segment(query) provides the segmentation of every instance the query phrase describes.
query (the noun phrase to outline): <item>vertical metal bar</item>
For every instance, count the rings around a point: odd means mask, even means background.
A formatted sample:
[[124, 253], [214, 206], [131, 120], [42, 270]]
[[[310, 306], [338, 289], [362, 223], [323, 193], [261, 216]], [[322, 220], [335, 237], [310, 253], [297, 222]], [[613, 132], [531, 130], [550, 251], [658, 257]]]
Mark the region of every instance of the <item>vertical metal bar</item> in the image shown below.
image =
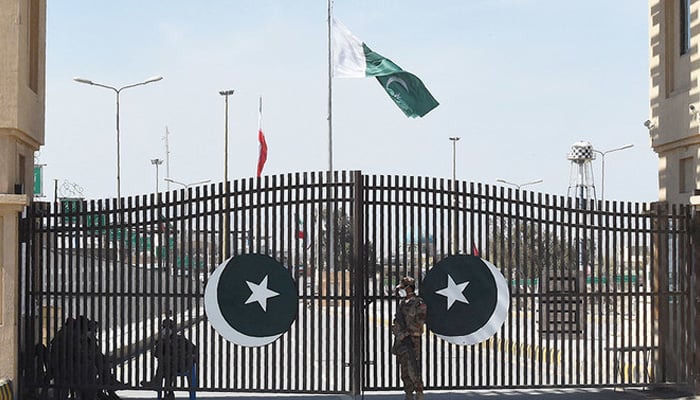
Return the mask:
[[[528, 278], [532, 279], [532, 292], [529, 298], [529, 311], [533, 315], [529, 319], [530, 323], [529, 330], [529, 337], [528, 341], [531, 351], [529, 355], [530, 363], [530, 380], [525, 384], [531, 386], [536, 386], [540, 384], [541, 380], [541, 375], [537, 375], [538, 367], [541, 371], [541, 364], [538, 360], [538, 356], [535, 344], [539, 342], [540, 335], [537, 334], [537, 327], [536, 322], [538, 316], [535, 313], [538, 308], [537, 304], [540, 299], [541, 293], [538, 289], [542, 278], [542, 270], [546, 264], [546, 250], [549, 246], [548, 236], [549, 226], [547, 223], [547, 212], [545, 208], [549, 206], [549, 197], [538, 193], [535, 209], [537, 221], [537, 236], [539, 239], [536, 254], [533, 252], [539, 262], [534, 265]], [[543, 322], [539, 320], [540, 325]]]
[[[211, 203], [212, 211], [218, 210], [218, 216], [217, 227], [219, 234], [218, 263], [221, 264], [231, 255], [235, 255], [238, 242], [236, 239], [235, 232], [237, 228], [235, 221], [229, 223], [229, 210], [230, 182], [223, 182], [218, 185], [219, 190], [216, 197]], [[210, 387], [217, 387], [221, 380], [221, 371], [224, 365], [234, 365], [236, 376], [236, 384], [235, 388], [239, 388], [238, 384], [242, 379], [238, 379], [241, 369], [236, 363], [231, 364], [230, 358], [225, 361], [225, 357], [230, 357], [231, 352], [229, 347], [224, 353], [222, 345], [222, 338], [210, 327], [207, 347], [207, 338], [205, 338], [205, 347], [211, 349], [211, 354], [204, 354], [205, 361], [208, 355], [212, 355], [210, 362], [211, 368], [211, 372], [208, 376]], [[229, 250], [229, 242], [235, 243], [233, 247], [232, 254]], [[238, 193], [237, 192], [236, 181], [234, 181], [234, 193]], [[233, 240], [229, 240], [231, 231], [234, 232]]]
[[[511, 349], [504, 353], [500, 364], [501, 370], [501, 380], [502, 384], [513, 384], [513, 373], [517, 375], [517, 371], [513, 371], [512, 366], [514, 364], [513, 359], [519, 356], [517, 346], [520, 330], [515, 318], [518, 311], [520, 290], [517, 284], [513, 285], [513, 281], [517, 282], [517, 270], [521, 264], [520, 241], [523, 229], [520, 218], [520, 199], [523, 191], [519, 190], [512, 191], [508, 190], [508, 213], [511, 217], [509, 223], [509, 234], [507, 246], [508, 250], [508, 261], [506, 270], [504, 271], [511, 294], [511, 308], [514, 302], [516, 309], [512, 312], [508, 313], [507, 324], [510, 328], [508, 334], [509, 343], [511, 343]], [[505, 333], [505, 326], [500, 330]]]
[[[315, 278], [315, 273], [318, 269], [318, 264], [309, 261], [304, 255], [305, 271], [310, 276], [305, 276], [302, 300], [304, 307], [302, 307], [303, 313], [297, 320], [297, 326], [301, 325], [295, 332], [301, 348], [301, 357], [297, 359], [297, 363], [294, 376], [297, 383], [296, 389], [302, 390], [306, 388], [307, 365], [306, 361], [307, 349], [307, 342], [305, 339], [306, 329], [304, 328], [308, 325], [309, 304], [313, 304], [312, 293], [308, 292], [314, 290]], [[303, 181], [297, 172], [291, 185], [294, 189], [294, 197], [297, 202], [293, 207], [295, 211], [293, 223], [297, 231], [304, 229], [303, 233], [305, 237], [310, 234], [310, 240], [314, 240], [315, 226], [313, 221], [309, 222], [305, 207], [303, 202], [306, 200], [307, 184], [308, 175], [303, 173]], [[300, 213], [305, 223], [302, 225], [299, 220]], [[305, 226], [310, 226], [310, 232], [306, 231]], [[319, 247], [320, 242], [315, 245]], [[310, 281], [310, 285], [305, 282]]]
[[[652, 236], [650, 208], [647, 206], [642, 212], [643, 235], [642, 236], [642, 254], [643, 268], [642, 281], [644, 285], [643, 288], [642, 302], [641, 323], [645, 330], [642, 345], [646, 347], [654, 347], [655, 343], [652, 334], [654, 327], [651, 319], [653, 311], [651, 307], [652, 302], [651, 295], [652, 288], [650, 284], [652, 282], [651, 267], [653, 260], [652, 253], [652, 245], [651, 234]], [[656, 354], [656, 350], [650, 350], [648, 360], [647, 368], [651, 369], [650, 373], [651, 375], [650, 383], [654, 382], [655, 369], [654, 369]]]
[[[294, 209], [292, 205], [295, 199], [292, 198], [290, 183], [291, 174], [280, 175], [280, 181], [278, 187], [273, 180], [273, 186], [277, 187], [281, 190], [280, 195], [280, 204], [285, 204], [285, 208], [280, 207], [280, 245], [284, 250], [284, 254], [293, 269], [293, 274], [296, 278], [298, 300], [299, 304], [304, 304], [303, 296], [306, 289], [306, 283], [305, 274], [309, 267], [305, 258], [302, 260], [299, 259], [299, 247], [293, 238], [298, 238], [297, 230], [303, 229], [297, 221], [296, 215], [300, 215], [300, 210]], [[286, 361], [284, 364], [284, 371], [280, 373], [280, 378], [283, 382], [282, 386], [286, 391], [291, 391], [292, 375], [292, 370], [298, 370], [298, 365], [294, 365], [295, 359], [292, 351], [293, 345], [293, 340], [298, 340], [300, 320], [301, 316], [297, 314], [297, 318], [292, 328], [288, 333], [285, 339], [286, 351], [282, 353], [286, 355]], [[302, 248], [306, 248], [304, 240], [302, 241]], [[299, 266], [303, 267], [299, 272]]]
[[354, 217], [352, 221], [353, 253], [355, 262], [351, 266], [351, 273], [353, 285], [352, 295], [353, 295], [352, 305], [354, 322], [354, 327], [353, 334], [354, 340], [353, 387], [351, 392], [355, 395], [361, 394], [364, 386], [363, 377], [363, 371], [365, 367], [364, 352], [364, 320], [365, 316], [363, 300], [365, 293], [365, 282], [367, 278], [365, 266], [365, 259], [363, 249], [364, 238], [362, 221], [364, 204], [363, 200], [364, 186], [363, 178], [360, 171], [353, 171], [352, 176], [353, 189], [352, 204]]
[[[382, 280], [382, 295], [387, 295], [382, 297], [383, 301], [379, 305], [380, 320], [387, 318], [391, 318], [391, 296], [388, 290], [391, 284], [392, 274], [391, 266], [389, 262], [389, 252], [386, 244], [387, 232], [386, 227], [389, 225], [385, 222], [387, 218], [385, 198], [386, 193], [385, 186], [385, 176], [382, 175], [375, 186], [377, 206], [375, 212], [375, 228], [378, 232], [379, 241], [377, 242], [380, 266], [380, 276]], [[394, 357], [388, 356], [384, 359], [384, 352], [378, 352], [382, 355], [379, 359], [383, 362], [378, 365], [385, 365], [389, 367], [384, 369], [387, 372], [380, 375], [381, 379], [379, 385], [382, 387], [389, 387], [393, 382], [391, 378], [395, 370]], [[384, 329], [380, 329], [379, 337], [382, 343], [391, 340], [389, 335]], [[387, 293], [383, 292], [386, 287]]]
[[700, 300], [697, 292], [700, 281], [700, 275], [697, 270], [700, 259], [700, 214], [696, 207], [688, 211], [689, 215], [688, 217], [690, 226], [689, 248], [688, 263], [690, 267], [689, 293], [689, 310], [690, 340], [689, 353], [693, 358], [688, 360], [691, 366], [690, 373], [691, 378], [690, 383], [693, 387], [697, 387], [698, 383], [698, 377], [700, 373], [700, 353], [698, 355], [700, 342], [700, 313], [698, 309]]
[[597, 268], [591, 268], [590, 275], [591, 311], [589, 320], [592, 355], [590, 360], [591, 364], [591, 369], [590, 378], [592, 383], [602, 384], [604, 382], [603, 375], [604, 368], [602, 368], [604, 351], [603, 346], [603, 314], [602, 312], [605, 299], [601, 290], [602, 284], [603, 271], [607, 261], [604, 255], [606, 250], [605, 233], [606, 233], [604, 219], [607, 214], [607, 204], [606, 202], [604, 208], [597, 213], [595, 224], [598, 229], [596, 237], [598, 246], [596, 262]]

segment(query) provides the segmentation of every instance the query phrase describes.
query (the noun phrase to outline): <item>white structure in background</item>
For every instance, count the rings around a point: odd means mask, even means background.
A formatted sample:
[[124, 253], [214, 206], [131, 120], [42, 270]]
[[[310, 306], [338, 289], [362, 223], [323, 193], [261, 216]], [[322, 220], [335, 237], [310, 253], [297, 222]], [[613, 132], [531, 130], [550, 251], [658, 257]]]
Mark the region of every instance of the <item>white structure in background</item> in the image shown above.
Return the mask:
[[570, 162], [570, 174], [569, 185], [567, 193], [569, 197], [577, 197], [583, 204], [587, 204], [589, 200], [595, 200], [596, 197], [592, 162], [595, 158], [593, 147], [589, 142], [583, 141], [575, 142], [571, 147], [571, 151], [567, 157]]

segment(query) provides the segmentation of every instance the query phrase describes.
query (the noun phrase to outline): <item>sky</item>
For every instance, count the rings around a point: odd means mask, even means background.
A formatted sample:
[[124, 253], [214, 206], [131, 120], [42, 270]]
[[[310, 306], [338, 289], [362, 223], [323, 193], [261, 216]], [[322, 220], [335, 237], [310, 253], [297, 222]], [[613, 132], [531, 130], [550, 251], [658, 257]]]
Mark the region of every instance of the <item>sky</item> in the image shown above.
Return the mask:
[[[639, 0], [599, 0], [577, 1], [543, 0], [335, 0], [332, 14], [372, 49], [419, 77], [441, 105], [422, 118], [406, 118], [374, 78], [332, 79], [333, 169], [360, 170], [369, 175], [408, 175], [452, 179], [453, 147], [449, 137], [457, 136], [455, 163], [457, 180], [499, 185], [498, 178], [517, 184], [543, 179], [542, 183], [524, 188], [555, 195], [567, 195], [571, 182], [568, 155], [574, 142], [589, 141], [600, 152], [633, 143], [634, 147], [605, 155], [605, 200], [652, 202], [658, 198], [658, 160], [643, 122], [649, 117], [648, 4]], [[328, 170], [328, 41], [326, 0], [186, 1], [182, 0], [121, 1], [64, 0], [47, 2], [46, 137], [36, 161], [44, 166], [44, 193], [53, 200], [55, 183], [77, 189], [87, 199], [116, 197], [116, 96], [113, 91], [72, 81], [75, 76], [118, 87], [162, 75], [162, 81], [123, 90], [120, 96], [121, 190], [123, 196], [153, 193], [156, 189], [156, 169], [150, 159], [169, 159], [170, 178], [188, 185], [202, 180], [223, 181], [226, 102], [218, 91], [235, 89], [229, 100], [229, 179], [254, 177], [258, 154], [258, 98], [263, 97], [263, 126], [269, 149], [264, 175]], [[600, 154], [592, 165], [599, 199], [603, 188]], [[167, 189], [165, 163], [159, 167], [159, 190]], [[166, 157], [165, 131], [171, 153]], [[172, 183], [171, 191], [183, 187]]]

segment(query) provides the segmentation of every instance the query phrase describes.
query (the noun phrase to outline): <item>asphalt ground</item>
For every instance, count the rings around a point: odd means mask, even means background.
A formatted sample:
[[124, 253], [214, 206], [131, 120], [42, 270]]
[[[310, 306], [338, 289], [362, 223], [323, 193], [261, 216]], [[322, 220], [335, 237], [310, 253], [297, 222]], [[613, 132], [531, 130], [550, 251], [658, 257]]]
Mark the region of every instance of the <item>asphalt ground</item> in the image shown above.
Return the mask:
[[[424, 400], [492, 400], [496, 399], [517, 400], [661, 400], [700, 399], [688, 391], [665, 387], [642, 389], [637, 388], [617, 389], [608, 388], [596, 389], [543, 389], [521, 390], [480, 390], [455, 392], [447, 391], [427, 391], [424, 396]], [[349, 395], [331, 395], [259, 393], [218, 393], [205, 392], [197, 394], [197, 398], [251, 400], [259, 400], [263, 398], [277, 398], [291, 400], [402, 400], [405, 395], [401, 392], [368, 392], [354, 397]], [[157, 398], [156, 392], [134, 391], [125, 391], [117, 393], [122, 399], [137, 400]], [[185, 392], [176, 392], [176, 399], [189, 399], [189, 394]]]

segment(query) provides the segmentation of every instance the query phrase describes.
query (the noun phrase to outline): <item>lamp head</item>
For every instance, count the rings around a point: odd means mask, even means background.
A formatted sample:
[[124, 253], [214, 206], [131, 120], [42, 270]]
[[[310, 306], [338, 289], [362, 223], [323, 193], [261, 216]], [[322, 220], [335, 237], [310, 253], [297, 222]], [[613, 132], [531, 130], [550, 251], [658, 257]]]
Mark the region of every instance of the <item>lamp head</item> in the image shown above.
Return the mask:
[[78, 77], [74, 77], [73, 80], [80, 83], [89, 84], [91, 85], [94, 84], [91, 80]]
[[145, 83], [143, 84], [155, 82], [162, 80], [164, 78], [161, 76], [155, 76], [153, 77], [149, 78], [143, 82]]
[[223, 96], [228, 96], [233, 94], [234, 92], [234, 90], [232, 89], [228, 90], [225, 90], [219, 91], [219, 94]]

